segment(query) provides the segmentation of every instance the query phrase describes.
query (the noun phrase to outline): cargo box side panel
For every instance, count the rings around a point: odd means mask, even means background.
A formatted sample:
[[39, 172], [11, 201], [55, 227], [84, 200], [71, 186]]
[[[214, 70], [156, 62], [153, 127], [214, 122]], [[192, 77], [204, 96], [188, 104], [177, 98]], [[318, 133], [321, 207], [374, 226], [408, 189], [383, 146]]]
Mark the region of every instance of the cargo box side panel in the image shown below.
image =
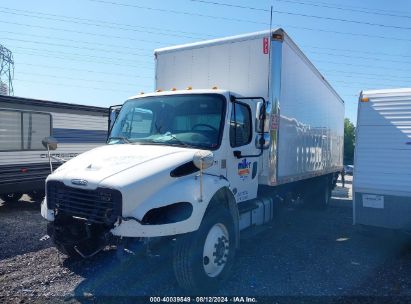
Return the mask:
[[[360, 102], [359, 107], [356, 137], [355, 166], [353, 187], [354, 195], [354, 223], [370, 225], [390, 228], [407, 229], [407, 223], [411, 224], [410, 208], [411, 204], [411, 89], [408, 96], [392, 93], [388, 94], [378, 94], [369, 96], [369, 102]], [[379, 200], [383, 198], [384, 203], [375, 205], [364, 202], [364, 195], [375, 195]]]
[[[264, 49], [263, 36], [260, 35], [255, 37], [250, 37], [244, 40], [228, 40], [217, 43], [204, 44], [187, 48], [166, 51], [157, 53], [156, 72], [156, 89], [168, 90], [172, 88], [183, 89], [190, 87], [194, 89], [210, 89], [214, 87], [225, 90], [231, 91], [244, 96], [259, 96], [267, 98], [268, 92], [268, 70], [269, 54]], [[269, 35], [267, 32], [267, 39]]]
[[296, 47], [286, 39], [283, 44], [280, 107], [279, 140], [278, 149], [278, 182], [282, 183], [337, 171], [341, 169], [343, 162], [343, 135], [344, 103], [308, 60]]
[[396, 191], [402, 192], [407, 191], [411, 194], [411, 100], [411, 91], [410, 96], [406, 97], [390, 96], [378, 96], [369, 98], [369, 102], [359, 102], [359, 114], [357, 126], [356, 143], [354, 188], [358, 191], [362, 189], [383, 191], [387, 191], [391, 192]]

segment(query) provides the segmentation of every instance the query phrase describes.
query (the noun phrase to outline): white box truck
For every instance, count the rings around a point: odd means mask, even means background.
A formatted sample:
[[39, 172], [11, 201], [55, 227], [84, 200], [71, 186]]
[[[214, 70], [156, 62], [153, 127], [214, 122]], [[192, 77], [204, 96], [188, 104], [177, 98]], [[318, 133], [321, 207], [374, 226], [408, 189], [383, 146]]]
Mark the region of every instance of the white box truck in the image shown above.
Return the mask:
[[354, 224], [359, 224], [411, 231], [411, 88], [393, 89], [366, 91], [361, 92], [359, 99], [356, 135], [356, 142], [353, 187], [353, 216]]
[[181, 286], [192, 291], [209, 290], [217, 287], [228, 276], [239, 241], [240, 232], [251, 226], [263, 224], [273, 219], [276, 204], [289, 197], [302, 197], [321, 206], [328, 205], [332, 188], [342, 165], [344, 102], [296, 45], [282, 29], [274, 30], [156, 50], [156, 92], [132, 97], [124, 103], [115, 121], [106, 145], [83, 154], [61, 166], [47, 178], [47, 195], [42, 207], [42, 214], [49, 222], [49, 233], [60, 250], [72, 255], [90, 256], [104, 246], [109, 237], [152, 239], [160, 237], [170, 240], [175, 275]]

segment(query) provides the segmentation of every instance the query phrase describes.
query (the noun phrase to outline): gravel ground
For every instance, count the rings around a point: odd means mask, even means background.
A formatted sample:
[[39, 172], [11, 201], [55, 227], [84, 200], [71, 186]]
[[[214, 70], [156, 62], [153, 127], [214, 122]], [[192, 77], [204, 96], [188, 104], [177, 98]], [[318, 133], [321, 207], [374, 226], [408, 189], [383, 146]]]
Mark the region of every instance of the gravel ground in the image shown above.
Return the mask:
[[[337, 187], [330, 207], [324, 211], [317, 211], [299, 207], [283, 209], [277, 219], [263, 231], [242, 239], [242, 245], [237, 257], [231, 278], [216, 295], [273, 296], [411, 296], [411, 241], [409, 237], [401, 234], [373, 229], [360, 229], [352, 225], [350, 178], [348, 177], [346, 188]], [[57, 252], [50, 240], [40, 241], [46, 232], [46, 222], [41, 218], [39, 202], [31, 202], [26, 196], [17, 205], [0, 207], [0, 296], [12, 302], [18, 302], [24, 297], [35, 299], [61, 299], [65, 302], [82, 302], [101, 296], [130, 296], [185, 295], [174, 280], [169, 257], [138, 257], [128, 258], [121, 262], [116, 257], [116, 250], [108, 248], [90, 260], [74, 261]]]

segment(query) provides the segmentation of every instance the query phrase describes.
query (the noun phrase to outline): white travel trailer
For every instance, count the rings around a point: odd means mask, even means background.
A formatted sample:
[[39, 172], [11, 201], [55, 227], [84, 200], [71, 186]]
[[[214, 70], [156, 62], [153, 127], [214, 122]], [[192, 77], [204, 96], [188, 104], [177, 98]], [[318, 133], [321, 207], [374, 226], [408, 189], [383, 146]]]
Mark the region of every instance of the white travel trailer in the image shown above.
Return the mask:
[[411, 231], [411, 88], [395, 89], [365, 91], [361, 92], [359, 99], [356, 135], [355, 161], [353, 187], [353, 214], [354, 224], [360, 224], [395, 229], [407, 230]]
[[323, 207], [328, 204], [331, 192], [342, 165], [344, 103], [325, 79], [283, 30], [269, 31], [156, 50], [156, 92], [132, 97], [124, 103], [115, 122], [106, 145], [83, 154], [64, 164], [47, 178], [47, 196], [42, 206], [42, 215], [49, 221], [48, 230], [58, 248], [70, 255], [91, 256], [104, 246], [111, 237], [131, 238], [147, 240], [160, 237], [171, 242], [175, 275], [181, 287], [195, 291], [216, 288], [228, 275], [239, 240], [240, 232], [249, 227], [266, 223], [273, 218], [276, 205], [290, 197], [302, 197]]
[[[23, 98], [7, 96], [0, 96], [0, 197], [3, 201], [10, 202], [18, 201], [24, 193], [28, 193], [34, 200], [44, 197], [45, 180], [50, 171], [48, 155], [42, 144], [44, 137], [54, 136], [60, 143], [59, 148], [51, 154], [64, 159], [69, 159], [79, 154], [105, 143], [107, 138], [108, 120], [108, 109], [106, 108]], [[57, 167], [61, 164], [53, 161], [53, 166]]]

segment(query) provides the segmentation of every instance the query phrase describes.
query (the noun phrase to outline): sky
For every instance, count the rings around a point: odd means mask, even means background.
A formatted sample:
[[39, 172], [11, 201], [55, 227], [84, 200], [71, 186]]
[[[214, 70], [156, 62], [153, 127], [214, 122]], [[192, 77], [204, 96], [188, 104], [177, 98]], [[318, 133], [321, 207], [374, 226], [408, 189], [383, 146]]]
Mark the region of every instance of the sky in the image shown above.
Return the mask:
[[15, 63], [14, 83], [14, 95], [24, 97], [99, 106], [108, 106], [122, 103], [130, 96], [142, 91], [148, 92], [154, 89], [154, 63], [153, 50], [157, 48], [265, 30], [270, 27], [270, 7], [273, 6], [272, 27], [282, 26], [345, 101], [345, 116], [355, 123], [358, 97], [360, 90], [403, 87], [411, 87], [411, 0], [344, 0], [258, 0], [254, 1], [236, 0], [70, 0], [22, 0], [6, 1], [0, 0], [0, 44], [12, 51]]

